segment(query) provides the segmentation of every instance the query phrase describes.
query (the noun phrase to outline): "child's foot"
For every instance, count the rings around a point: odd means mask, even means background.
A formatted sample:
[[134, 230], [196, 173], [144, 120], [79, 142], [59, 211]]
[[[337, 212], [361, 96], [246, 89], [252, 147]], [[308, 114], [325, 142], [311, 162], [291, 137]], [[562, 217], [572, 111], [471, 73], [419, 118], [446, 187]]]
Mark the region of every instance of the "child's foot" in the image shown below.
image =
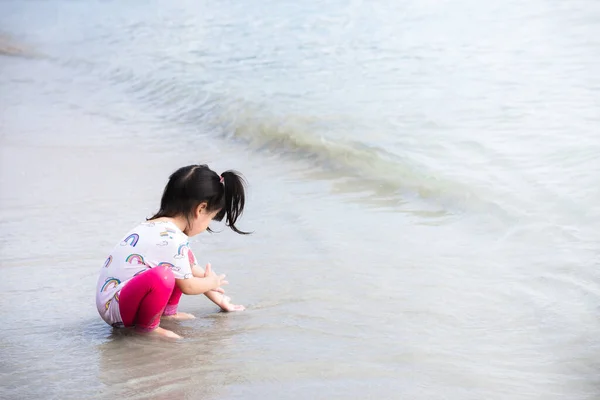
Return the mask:
[[152, 330], [151, 334], [168, 338], [177, 339], [183, 338], [174, 332], [160, 327], [158, 327], [153, 331]]
[[191, 314], [182, 312], [176, 312], [178, 313], [166, 316], [162, 316], [163, 319], [172, 320], [184, 320], [195, 319], [195, 316]]

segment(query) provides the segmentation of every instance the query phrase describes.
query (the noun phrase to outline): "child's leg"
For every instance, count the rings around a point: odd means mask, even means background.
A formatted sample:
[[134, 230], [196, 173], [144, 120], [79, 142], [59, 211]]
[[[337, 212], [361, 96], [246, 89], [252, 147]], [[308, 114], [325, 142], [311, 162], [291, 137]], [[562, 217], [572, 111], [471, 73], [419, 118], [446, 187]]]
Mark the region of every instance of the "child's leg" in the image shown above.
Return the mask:
[[169, 316], [177, 314], [177, 310], [180, 299], [182, 295], [182, 293], [180, 289], [176, 286], [175, 285], [173, 290], [166, 306], [163, 313], [164, 316]]
[[179, 301], [181, 297], [182, 293], [180, 289], [176, 286], [175, 286], [167, 305], [163, 313], [163, 317], [170, 319], [182, 320], [193, 319], [195, 318], [194, 315], [187, 313], [177, 311]]
[[172, 294], [175, 286], [175, 279], [173, 273], [170, 268], [161, 266], [153, 268], [131, 279], [124, 287], [121, 291], [119, 297], [119, 304], [121, 316], [124, 326], [129, 327], [134, 326], [139, 330], [147, 332], [155, 330], [158, 326], [160, 322], [160, 317]]

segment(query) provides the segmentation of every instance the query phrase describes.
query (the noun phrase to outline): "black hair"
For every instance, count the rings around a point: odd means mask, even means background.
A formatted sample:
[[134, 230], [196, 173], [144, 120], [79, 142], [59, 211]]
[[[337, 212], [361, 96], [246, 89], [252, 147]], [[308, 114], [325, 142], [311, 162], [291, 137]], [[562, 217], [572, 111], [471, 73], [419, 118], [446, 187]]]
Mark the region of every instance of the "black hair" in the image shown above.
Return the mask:
[[[164, 217], [184, 216], [189, 222], [198, 206], [205, 201], [207, 211], [212, 212], [220, 210], [212, 220], [221, 221], [226, 217], [226, 225], [238, 234], [249, 234], [238, 229], [235, 224], [243, 211], [245, 203], [245, 181], [241, 174], [236, 171], [230, 170], [224, 172], [220, 175], [213, 171], [206, 165], [191, 165], [180, 168], [172, 173], [164, 190], [159, 211], [148, 220]], [[212, 232], [209, 227], [208, 231]]]

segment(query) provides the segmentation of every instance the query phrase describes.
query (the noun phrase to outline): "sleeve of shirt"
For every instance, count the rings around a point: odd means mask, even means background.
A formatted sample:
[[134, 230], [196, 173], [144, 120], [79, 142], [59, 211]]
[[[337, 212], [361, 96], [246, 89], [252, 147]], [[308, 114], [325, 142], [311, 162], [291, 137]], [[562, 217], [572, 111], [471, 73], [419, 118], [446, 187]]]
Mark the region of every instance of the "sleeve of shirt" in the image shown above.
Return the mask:
[[168, 241], [168, 245], [162, 246], [158, 266], [168, 266], [173, 272], [175, 279], [188, 279], [193, 277], [189, 254], [191, 254], [191, 250], [189, 248], [189, 244], [187, 241], [183, 242], [179, 242], [176, 240]]
[[193, 269], [193, 267], [198, 264], [197, 263], [195, 256], [191, 249], [188, 249], [188, 257], [190, 265]]

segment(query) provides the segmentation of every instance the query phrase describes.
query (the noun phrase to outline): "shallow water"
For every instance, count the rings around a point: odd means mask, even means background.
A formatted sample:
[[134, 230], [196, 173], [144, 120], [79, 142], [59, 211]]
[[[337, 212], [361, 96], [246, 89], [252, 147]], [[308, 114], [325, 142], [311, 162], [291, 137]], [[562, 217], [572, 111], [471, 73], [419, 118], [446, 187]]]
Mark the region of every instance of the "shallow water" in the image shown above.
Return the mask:
[[[599, 3], [592, 1], [477, 2], [473, 1], [290, 2], [86, 1], [0, 2], [0, 25], [6, 46], [0, 46], [0, 228], [1, 398], [261, 398], [560, 399], [597, 399], [600, 394], [598, 230], [600, 219], [600, 84]], [[124, 233], [156, 209], [165, 180], [177, 166], [201, 162], [218, 170], [239, 169], [250, 182], [249, 204], [240, 226], [256, 233], [245, 238], [226, 231], [194, 237], [192, 245], [199, 260], [228, 275], [230, 296], [248, 307], [242, 314], [221, 314], [203, 297], [184, 296], [180, 309], [198, 315], [196, 320], [165, 325], [186, 338], [178, 343], [150, 340], [112, 331], [94, 309], [94, 286], [107, 252]]]

